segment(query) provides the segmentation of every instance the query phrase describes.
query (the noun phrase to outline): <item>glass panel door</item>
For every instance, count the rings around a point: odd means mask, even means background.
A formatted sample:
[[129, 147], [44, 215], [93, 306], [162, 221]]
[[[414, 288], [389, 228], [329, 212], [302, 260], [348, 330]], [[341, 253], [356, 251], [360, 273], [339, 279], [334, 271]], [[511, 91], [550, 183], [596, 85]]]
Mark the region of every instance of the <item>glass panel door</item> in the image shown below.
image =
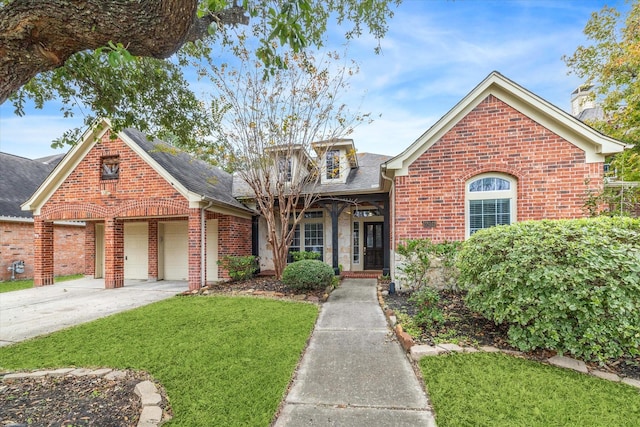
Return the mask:
[[384, 253], [383, 242], [383, 223], [379, 222], [375, 223], [364, 223], [365, 235], [364, 260], [364, 270], [378, 270], [383, 268], [383, 257]]

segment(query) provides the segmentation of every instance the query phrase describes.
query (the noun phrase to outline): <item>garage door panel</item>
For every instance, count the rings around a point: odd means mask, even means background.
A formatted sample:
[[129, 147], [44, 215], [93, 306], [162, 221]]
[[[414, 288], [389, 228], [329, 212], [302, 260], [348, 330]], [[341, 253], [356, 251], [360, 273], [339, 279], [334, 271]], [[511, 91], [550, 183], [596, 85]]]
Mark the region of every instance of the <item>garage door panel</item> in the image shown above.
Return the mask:
[[144, 280], [148, 279], [148, 225], [145, 221], [140, 223], [124, 223], [124, 279]]
[[188, 280], [188, 222], [168, 222], [164, 224], [164, 276], [165, 280]]

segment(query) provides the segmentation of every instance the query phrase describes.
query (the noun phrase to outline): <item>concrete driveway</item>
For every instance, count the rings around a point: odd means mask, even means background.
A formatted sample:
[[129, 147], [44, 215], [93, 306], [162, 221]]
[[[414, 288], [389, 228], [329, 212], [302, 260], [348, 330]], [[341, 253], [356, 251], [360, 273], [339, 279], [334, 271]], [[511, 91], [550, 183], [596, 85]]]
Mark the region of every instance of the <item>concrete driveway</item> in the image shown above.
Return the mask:
[[188, 283], [180, 281], [159, 281], [155, 282], [139, 281], [126, 281], [124, 287], [116, 289], [104, 289], [104, 279], [96, 279], [84, 278], [42, 287], [4, 293], [0, 293], [0, 346], [4, 346], [86, 322], [169, 298], [188, 289]]

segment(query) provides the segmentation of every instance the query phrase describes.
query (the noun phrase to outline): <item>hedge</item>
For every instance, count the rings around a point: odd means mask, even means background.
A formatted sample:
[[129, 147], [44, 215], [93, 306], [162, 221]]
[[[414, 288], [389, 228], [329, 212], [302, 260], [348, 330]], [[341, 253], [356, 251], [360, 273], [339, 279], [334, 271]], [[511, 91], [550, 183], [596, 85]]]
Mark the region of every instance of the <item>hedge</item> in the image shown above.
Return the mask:
[[460, 271], [458, 282], [461, 287], [468, 290], [466, 301], [468, 306], [499, 324], [508, 324], [510, 344], [524, 351], [536, 349], [549, 349], [572, 354], [587, 360], [603, 361], [607, 359], [640, 354], [640, 220], [620, 217], [612, 218], [600, 217], [580, 220], [551, 220], [523, 222], [481, 230], [472, 235], [459, 254], [457, 265]]

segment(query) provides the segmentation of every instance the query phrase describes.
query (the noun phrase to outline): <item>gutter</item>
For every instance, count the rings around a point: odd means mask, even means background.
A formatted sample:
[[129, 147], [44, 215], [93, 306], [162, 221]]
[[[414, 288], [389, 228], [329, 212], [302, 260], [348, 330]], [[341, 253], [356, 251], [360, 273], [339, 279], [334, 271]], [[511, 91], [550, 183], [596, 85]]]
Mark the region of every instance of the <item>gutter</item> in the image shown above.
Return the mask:
[[[389, 245], [390, 245], [389, 252], [393, 246], [393, 242], [395, 242], [395, 202], [393, 202], [393, 195], [395, 190], [394, 181], [393, 179], [386, 175], [387, 167], [387, 162], [381, 164], [380, 169], [382, 178], [389, 181], [391, 183], [389, 191], [389, 203], [391, 211], [390, 214], [391, 229], [391, 233]], [[392, 278], [395, 271], [395, 263], [394, 259], [390, 259], [390, 274]], [[384, 184], [382, 187], [384, 188]]]

